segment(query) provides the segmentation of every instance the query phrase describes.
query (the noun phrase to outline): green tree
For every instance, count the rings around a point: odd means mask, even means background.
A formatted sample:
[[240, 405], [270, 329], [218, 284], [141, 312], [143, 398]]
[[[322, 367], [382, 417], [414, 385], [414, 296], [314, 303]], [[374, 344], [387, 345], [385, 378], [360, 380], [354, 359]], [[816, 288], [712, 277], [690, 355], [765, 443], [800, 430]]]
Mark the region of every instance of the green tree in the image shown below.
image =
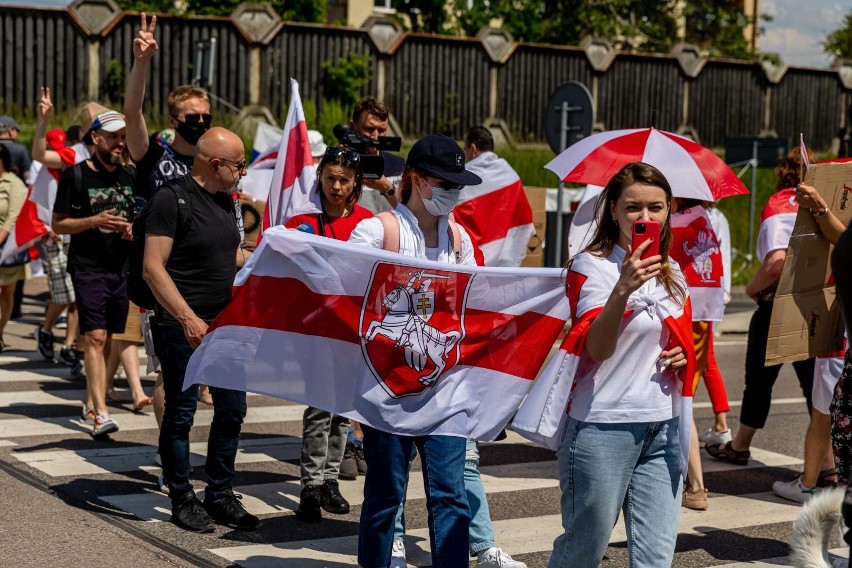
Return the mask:
[[332, 61], [324, 61], [321, 66], [323, 71], [322, 84], [323, 95], [325, 99], [338, 101], [344, 106], [351, 107], [358, 100], [362, 88], [371, 80], [371, 58], [370, 54], [360, 55], [351, 52], [347, 57]]
[[834, 64], [837, 65], [841, 59], [852, 59], [852, 10], [845, 17], [842, 26], [828, 34], [825, 40], [822, 44], [825, 52], [834, 58]]
[[411, 31], [415, 32], [430, 33], [449, 33], [445, 27], [449, 15], [445, 8], [445, 0], [393, 0], [392, 7], [396, 10], [397, 14], [408, 16]]

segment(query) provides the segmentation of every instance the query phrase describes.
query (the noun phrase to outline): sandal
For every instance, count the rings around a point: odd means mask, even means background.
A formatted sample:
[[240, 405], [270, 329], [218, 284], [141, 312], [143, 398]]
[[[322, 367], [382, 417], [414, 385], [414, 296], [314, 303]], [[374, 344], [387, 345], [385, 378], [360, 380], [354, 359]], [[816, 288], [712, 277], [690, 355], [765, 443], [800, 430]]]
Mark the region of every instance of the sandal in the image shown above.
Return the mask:
[[750, 451], [748, 450], [739, 451], [732, 448], [732, 442], [728, 442], [725, 444], [705, 445], [705, 448], [710, 455], [716, 459], [737, 465], [747, 465], [750, 457]]
[[837, 486], [838, 482], [837, 473], [835, 468], [828, 468], [830, 469], [820, 470], [817, 481], [816, 486], [820, 488]]

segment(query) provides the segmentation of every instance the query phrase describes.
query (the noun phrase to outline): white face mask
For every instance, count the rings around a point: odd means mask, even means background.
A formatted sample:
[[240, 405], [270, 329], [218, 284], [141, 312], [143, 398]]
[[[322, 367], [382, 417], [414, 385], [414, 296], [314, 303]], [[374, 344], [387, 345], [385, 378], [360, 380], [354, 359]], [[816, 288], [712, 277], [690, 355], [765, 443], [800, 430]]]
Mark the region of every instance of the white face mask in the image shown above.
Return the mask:
[[432, 195], [431, 199], [424, 199], [418, 188], [425, 208], [431, 214], [437, 217], [448, 215], [458, 203], [460, 192], [457, 190], [451, 190], [440, 188], [432, 187]]

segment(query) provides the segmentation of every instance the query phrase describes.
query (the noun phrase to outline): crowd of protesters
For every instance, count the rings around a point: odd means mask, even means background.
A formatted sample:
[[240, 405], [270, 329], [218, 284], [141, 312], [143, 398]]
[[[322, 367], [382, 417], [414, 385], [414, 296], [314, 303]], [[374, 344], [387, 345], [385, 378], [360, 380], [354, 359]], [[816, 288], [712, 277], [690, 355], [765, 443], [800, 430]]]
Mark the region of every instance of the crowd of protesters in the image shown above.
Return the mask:
[[[91, 436], [98, 439], [120, 430], [108, 404], [125, 403], [138, 413], [151, 404], [159, 427], [160, 489], [172, 498], [172, 521], [189, 531], [212, 532], [217, 523], [249, 531], [261, 524], [233, 491], [236, 452], [247, 407], [245, 392], [182, 386], [187, 363], [213, 318], [228, 304], [233, 277], [248, 257], [237, 191], [248, 166], [240, 137], [215, 124], [207, 92], [195, 86], [176, 86], [166, 101], [169, 129], [150, 134], [143, 111], [148, 66], [157, 54], [156, 19], [142, 15], [122, 113], [91, 102], [82, 110], [80, 124], [49, 130], [54, 107], [49, 88], [42, 88], [32, 152], [15, 141], [20, 128], [14, 117], [0, 116], [0, 242], [8, 239], [39, 174], [55, 186], [47, 231], [34, 246], [48, 284], [49, 302], [34, 335], [41, 356], [71, 366], [71, 375], [87, 381], [81, 419], [92, 422]], [[575, 326], [583, 324], [581, 360], [558, 458], [564, 532], [556, 539], [550, 566], [596, 566], [605, 552], [612, 527], [623, 510], [632, 566], [668, 566], [673, 556], [681, 507], [703, 510], [711, 506], [701, 469], [701, 440], [712, 458], [738, 465], [749, 464], [751, 443], [769, 416], [772, 391], [780, 366], [763, 366], [770, 315], [797, 209], [808, 208], [828, 241], [837, 242], [846, 230], [813, 187], [802, 184], [802, 157], [797, 148], [777, 167], [778, 184], [763, 213], [757, 249], [761, 266], [745, 290], [757, 305], [749, 328], [742, 410], [735, 435], [725, 419], [731, 406], [713, 349], [714, 328], [730, 298], [730, 240], [725, 219], [711, 203], [673, 198], [670, 181], [650, 164], [628, 163], [605, 187], [596, 207], [599, 220], [592, 239], [568, 265], [566, 289]], [[403, 436], [362, 425], [310, 406], [303, 415], [299, 520], [310, 522], [351, 511], [337, 480], [366, 476], [358, 555], [359, 565], [378, 568], [405, 566], [404, 501], [410, 464], [419, 452], [423, 464], [434, 566], [463, 566], [474, 556], [480, 566], [526, 567], [496, 546], [475, 441], [445, 436]], [[364, 179], [359, 153], [345, 145], [327, 145], [316, 131], [310, 133], [321, 213], [290, 218], [287, 227], [409, 256], [454, 264], [476, 264], [473, 241], [451, 214], [464, 188], [483, 182], [463, 163], [495, 149], [487, 128], [474, 127], [461, 149], [453, 139], [433, 134], [416, 142], [405, 160], [383, 151], [385, 170], [377, 179]], [[842, 352], [793, 364], [810, 414], [803, 473], [792, 481], [780, 480], [771, 487], [781, 497], [803, 503], [821, 487], [848, 482], [849, 435], [836, 425], [850, 421], [848, 394], [850, 364]], [[203, 502], [197, 498], [190, 479], [189, 436], [198, 400], [214, 406], [206, 466], [208, 484]], [[16, 287], [33, 272], [20, 252], [0, 261], [0, 338], [14, 310]], [[389, 111], [379, 100], [368, 96], [354, 107], [350, 125], [357, 134], [374, 139], [388, 132]], [[680, 420], [679, 394], [694, 390], [703, 377], [716, 419], [708, 431]], [[157, 302], [148, 311], [130, 302], [127, 273], [135, 245], [144, 241], [143, 278]], [[641, 312], [682, 313], [691, 301], [690, 342], [677, 342], [664, 317], [639, 318]], [[654, 254], [644, 255], [651, 242], [632, 248], [632, 226], [635, 221], [657, 221], [661, 230]], [[142, 388], [136, 347], [145, 344], [157, 381], [150, 397]], [[61, 318], [67, 320], [65, 336], [57, 353], [55, 331]], [[129, 391], [113, 387], [119, 365], [123, 366]], [[636, 538], [646, 526], [653, 537]], [[694, 373], [677, 378], [680, 368]]]

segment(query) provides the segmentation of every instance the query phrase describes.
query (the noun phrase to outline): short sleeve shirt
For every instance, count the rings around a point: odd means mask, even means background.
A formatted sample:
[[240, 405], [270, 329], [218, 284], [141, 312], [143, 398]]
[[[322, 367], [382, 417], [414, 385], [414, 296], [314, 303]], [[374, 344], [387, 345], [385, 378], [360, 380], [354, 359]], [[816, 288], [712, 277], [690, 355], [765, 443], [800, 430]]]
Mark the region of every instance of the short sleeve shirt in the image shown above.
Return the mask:
[[[174, 241], [166, 269], [181, 295], [197, 316], [208, 322], [217, 316], [227, 305], [230, 299], [234, 278], [237, 272], [236, 256], [240, 238], [233, 212], [233, 202], [228, 194], [219, 192], [212, 194], [204, 189], [189, 175], [168, 183], [155, 193], [150, 202], [145, 221], [145, 234], [171, 237]], [[168, 186], [180, 184], [189, 198], [191, 211], [188, 224], [184, 227], [178, 227], [178, 197]], [[173, 321], [170, 314], [165, 313], [163, 319]]]
[[[135, 182], [135, 169], [119, 167], [114, 172], [96, 171], [89, 166], [90, 162], [83, 162], [63, 171], [60, 177], [53, 212], [66, 215], [73, 219], [86, 218], [108, 210], [114, 210], [114, 215], [119, 215], [132, 222], [134, 218], [133, 190]], [[124, 274], [126, 263], [132, 247], [132, 241], [125, 240], [120, 233], [95, 228], [71, 235], [68, 257], [68, 272], [90, 272]], [[76, 182], [74, 172], [78, 168], [81, 174], [79, 188]]]
[[136, 162], [138, 172], [137, 193], [147, 199], [151, 198], [155, 192], [167, 182], [189, 174], [192, 168], [194, 157], [178, 153], [173, 148], [161, 146], [156, 136], [151, 136], [149, 140], [148, 149], [144, 156]]

